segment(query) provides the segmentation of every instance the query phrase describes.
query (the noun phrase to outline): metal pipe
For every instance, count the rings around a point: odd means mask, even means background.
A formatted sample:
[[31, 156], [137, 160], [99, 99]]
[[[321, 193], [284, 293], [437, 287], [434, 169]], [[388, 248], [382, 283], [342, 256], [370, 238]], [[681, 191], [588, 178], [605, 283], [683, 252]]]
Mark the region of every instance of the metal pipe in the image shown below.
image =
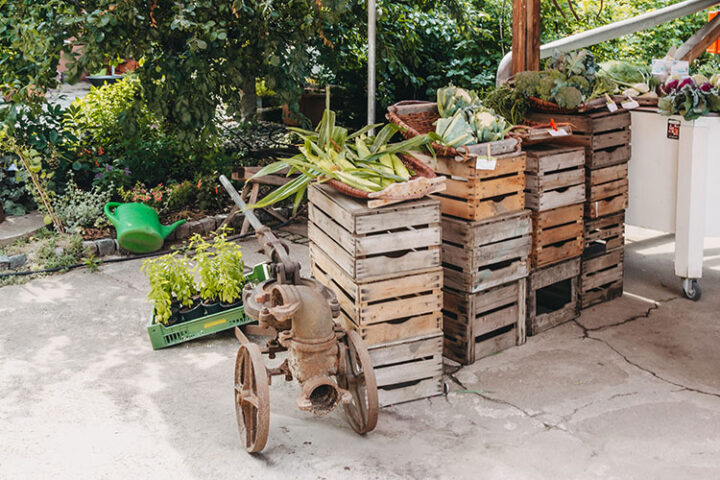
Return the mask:
[[[545, 44], [540, 49], [540, 58], [550, 57], [556, 51], [569, 51], [590, 46], [629, 34], [648, 29], [675, 19], [693, 14], [699, 11], [717, 4], [719, 0], [688, 0], [624, 20], [606, 25]], [[495, 84], [500, 85], [509, 79], [511, 75], [511, 68], [512, 52], [508, 52], [501, 61], [498, 68]]]
[[376, 90], [376, 0], [368, 0], [368, 63], [367, 98], [367, 125], [374, 124], [376, 114], [375, 110]]
[[235, 189], [230, 182], [224, 175], [220, 175], [220, 182], [226, 190], [240, 210], [248, 220], [252, 227], [257, 231], [264, 227], [260, 221], [248, 207], [239, 194]]

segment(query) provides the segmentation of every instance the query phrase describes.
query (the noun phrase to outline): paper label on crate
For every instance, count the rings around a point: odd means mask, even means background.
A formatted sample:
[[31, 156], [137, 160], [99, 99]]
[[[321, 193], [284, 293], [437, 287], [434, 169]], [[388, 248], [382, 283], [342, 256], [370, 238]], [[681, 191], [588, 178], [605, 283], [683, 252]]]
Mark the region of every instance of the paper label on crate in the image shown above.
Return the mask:
[[476, 167], [475, 165], [476, 170], [495, 170], [497, 162], [497, 159], [493, 157], [482, 157], [478, 156], [476, 159]]
[[639, 103], [635, 100], [631, 98], [628, 99], [621, 104], [624, 109], [629, 110], [634, 109], [639, 107]]
[[557, 137], [568, 136], [569, 134], [566, 129], [559, 128], [561, 129], [549, 129], [547, 130], [549, 134], [553, 137]]

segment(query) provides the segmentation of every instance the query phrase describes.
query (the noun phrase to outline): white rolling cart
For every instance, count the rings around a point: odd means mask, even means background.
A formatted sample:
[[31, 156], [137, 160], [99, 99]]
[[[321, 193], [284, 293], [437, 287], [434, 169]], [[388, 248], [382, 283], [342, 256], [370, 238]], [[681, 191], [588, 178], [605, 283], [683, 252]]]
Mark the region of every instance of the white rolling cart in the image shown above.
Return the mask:
[[[652, 110], [632, 111], [632, 158], [629, 164], [629, 204], [626, 223], [675, 234], [675, 274], [683, 279], [683, 289], [686, 296], [697, 301], [701, 295], [699, 280], [702, 276], [704, 236], [720, 236], [720, 116], [714, 114], [705, 116], [693, 121], [686, 121], [679, 117], [665, 117]], [[670, 138], [669, 121], [679, 125], [678, 138]]]

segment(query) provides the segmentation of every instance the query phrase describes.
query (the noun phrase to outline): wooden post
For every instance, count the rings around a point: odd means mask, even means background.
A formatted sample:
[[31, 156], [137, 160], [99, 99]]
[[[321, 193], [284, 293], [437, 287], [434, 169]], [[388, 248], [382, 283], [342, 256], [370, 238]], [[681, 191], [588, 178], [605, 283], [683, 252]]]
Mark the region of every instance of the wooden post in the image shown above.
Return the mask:
[[693, 35], [682, 45], [677, 49], [674, 55], [675, 59], [691, 62], [699, 57], [713, 43], [720, 37], [720, 15], [717, 15]]
[[520, 71], [531, 70], [538, 70], [540, 58], [540, 32], [541, 28], [540, 15], [540, 0], [513, 0], [513, 27], [512, 50], [512, 72], [514, 74]]

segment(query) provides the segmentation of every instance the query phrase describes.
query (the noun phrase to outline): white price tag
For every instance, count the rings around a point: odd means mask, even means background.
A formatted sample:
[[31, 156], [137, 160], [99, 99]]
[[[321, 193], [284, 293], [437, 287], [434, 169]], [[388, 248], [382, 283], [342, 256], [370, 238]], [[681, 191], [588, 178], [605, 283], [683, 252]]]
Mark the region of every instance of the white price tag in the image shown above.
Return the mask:
[[665, 59], [652, 59], [652, 74], [655, 75], [665, 75], [665, 76], [670, 74], [671, 66], [671, 62]]
[[611, 112], [615, 112], [618, 110], [618, 106], [613, 102], [608, 102], [606, 105], [608, 110]]
[[679, 76], [683, 77], [687, 77], [689, 74], [689, 62], [681, 60], [675, 60], [671, 62], [670, 70], [670, 74]]
[[476, 170], [495, 170], [497, 162], [497, 159], [493, 157], [482, 157], [478, 156], [476, 159], [476, 167], [475, 165]]
[[629, 98], [621, 104], [624, 109], [629, 110], [634, 109], [639, 107], [639, 103], [635, 100], [631, 98]]
[[556, 137], [568, 136], [569, 134], [567, 130], [560, 128], [562, 129], [548, 129], [548, 132], [551, 136]]

